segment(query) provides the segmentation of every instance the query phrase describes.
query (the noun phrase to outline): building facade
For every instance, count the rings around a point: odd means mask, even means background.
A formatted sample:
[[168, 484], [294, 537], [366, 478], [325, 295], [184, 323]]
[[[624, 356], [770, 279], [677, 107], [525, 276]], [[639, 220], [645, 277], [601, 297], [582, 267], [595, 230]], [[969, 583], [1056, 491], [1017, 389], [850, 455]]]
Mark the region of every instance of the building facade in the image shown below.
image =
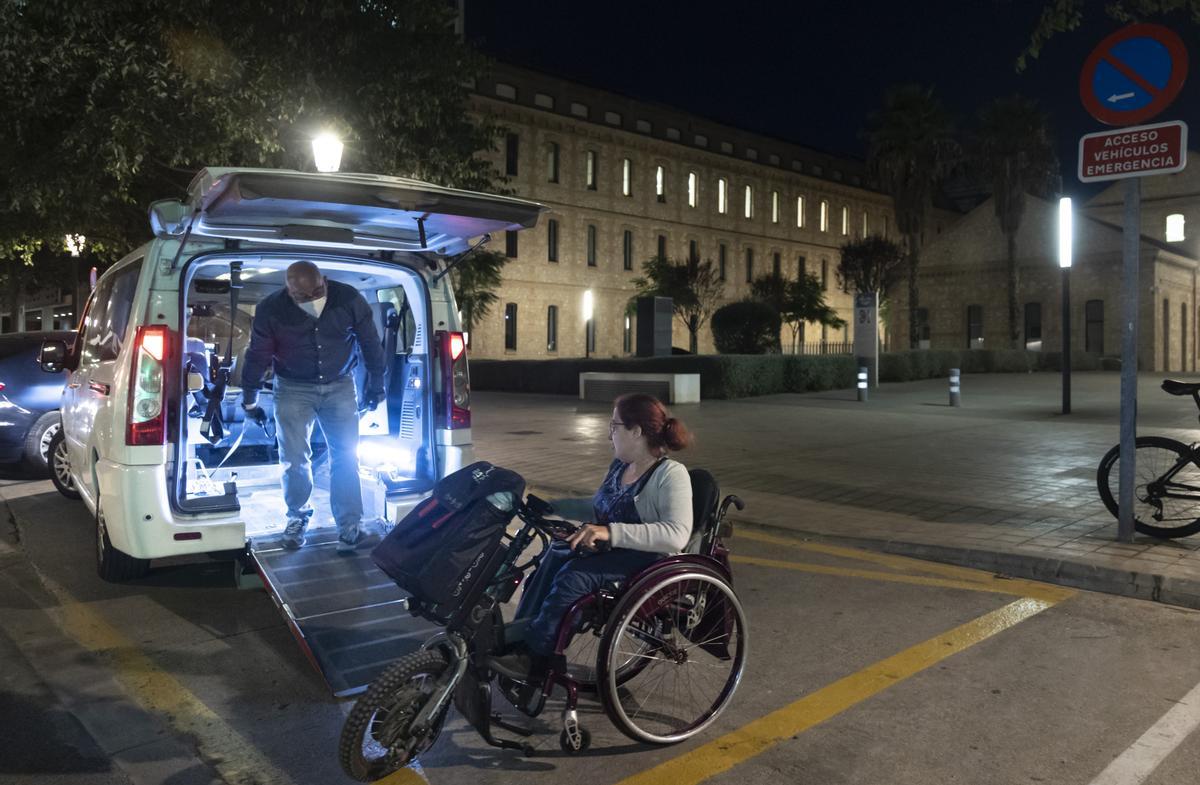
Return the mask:
[[[472, 355], [486, 358], [614, 357], [634, 353], [636, 326], [627, 309], [645, 260], [659, 255], [681, 261], [691, 257], [710, 260], [722, 271], [727, 303], [749, 295], [751, 280], [776, 270], [790, 278], [805, 270], [823, 280], [829, 303], [847, 318], [853, 298], [837, 289], [836, 273], [841, 244], [873, 233], [897, 238], [890, 197], [868, 187], [864, 163], [829, 155], [711, 122], [674, 110], [518, 68], [502, 66], [476, 85], [472, 110], [495, 120], [506, 129], [493, 161], [514, 194], [548, 206], [536, 229], [493, 239], [492, 248], [509, 255], [497, 304], [472, 328]], [[808, 324], [804, 341], [847, 342], [851, 329], [826, 330]], [[684, 324], [674, 321], [673, 345], [686, 348], [690, 343]], [[700, 352], [712, 352], [712, 334], [706, 324], [698, 337]], [[585, 309], [589, 298], [594, 318], [591, 336], [585, 326]]]

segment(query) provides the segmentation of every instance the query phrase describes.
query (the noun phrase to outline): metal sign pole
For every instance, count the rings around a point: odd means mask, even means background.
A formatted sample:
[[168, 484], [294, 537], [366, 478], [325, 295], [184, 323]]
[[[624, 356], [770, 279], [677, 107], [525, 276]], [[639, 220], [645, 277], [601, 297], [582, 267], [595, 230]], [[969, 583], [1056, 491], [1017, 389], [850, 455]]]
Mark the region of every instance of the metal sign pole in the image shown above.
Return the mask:
[[1118, 540], [1122, 542], [1132, 542], [1134, 529], [1133, 518], [1137, 397], [1137, 368], [1138, 352], [1137, 329], [1139, 298], [1140, 196], [1140, 176], [1126, 179], [1124, 201], [1122, 309], [1122, 348], [1121, 381]]

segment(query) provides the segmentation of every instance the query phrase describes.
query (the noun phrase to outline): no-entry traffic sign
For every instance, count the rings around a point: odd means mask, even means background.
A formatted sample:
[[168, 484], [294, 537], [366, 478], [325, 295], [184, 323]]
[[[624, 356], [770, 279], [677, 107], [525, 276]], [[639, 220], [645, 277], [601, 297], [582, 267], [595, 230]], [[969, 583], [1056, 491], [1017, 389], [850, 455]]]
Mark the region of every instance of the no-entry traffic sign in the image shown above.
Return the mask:
[[1141, 176], [1166, 174], [1182, 171], [1186, 164], [1187, 126], [1181, 122], [1176, 121], [1152, 125], [1131, 127], [1085, 135], [1080, 139], [1079, 158], [1079, 179], [1083, 182], [1105, 181]]
[[1104, 39], [1093, 51], [1086, 60], [1080, 76], [1080, 95], [1085, 107], [1094, 118], [1108, 125], [1131, 125], [1144, 122], [1158, 114], [1176, 99], [1184, 83], [1188, 68], [1187, 51], [1178, 35], [1162, 25], [1141, 23], [1127, 26]]

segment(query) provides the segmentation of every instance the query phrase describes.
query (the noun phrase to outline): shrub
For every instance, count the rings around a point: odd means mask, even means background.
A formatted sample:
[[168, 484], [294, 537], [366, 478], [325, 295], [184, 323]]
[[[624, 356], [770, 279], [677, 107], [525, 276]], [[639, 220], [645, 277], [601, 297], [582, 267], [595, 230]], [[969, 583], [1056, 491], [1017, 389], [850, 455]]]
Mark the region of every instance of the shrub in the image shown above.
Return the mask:
[[781, 320], [779, 314], [768, 305], [759, 301], [746, 300], [725, 305], [714, 312], [711, 322], [715, 348], [722, 354], [763, 354], [780, 351], [780, 336]]

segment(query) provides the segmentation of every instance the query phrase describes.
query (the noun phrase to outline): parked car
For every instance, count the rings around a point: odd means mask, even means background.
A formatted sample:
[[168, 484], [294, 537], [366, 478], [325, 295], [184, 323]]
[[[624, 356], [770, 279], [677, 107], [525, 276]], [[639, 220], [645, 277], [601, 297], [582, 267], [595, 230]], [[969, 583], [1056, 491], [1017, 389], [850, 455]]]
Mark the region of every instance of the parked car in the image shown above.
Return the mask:
[[0, 463], [24, 462], [38, 473], [47, 471], [50, 442], [60, 428], [59, 406], [66, 379], [63, 373], [45, 374], [38, 365], [39, 350], [45, 339], [70, 341], [75, 333], [67, 331], [49, 331], [0, 335], [0, 409], [4, 409], [0, 421]]
[[[62, 395], [62, 445], [73, 486], [94, 516], [98, 573], [108, 581], [128, 580], [146, 573], [150, 559], [246, 549], [249, 537], [281, 532], [285, 524], [277, 448], [271, 428], [243, 419], [240, 371], [255, 305], [284, 286], [287, 266], [301, 259], [314, 261], [328, 278], [357, 287], [372, 309], [387, 359], [386, 404], [360, 422], [360, 461], [365, 508], [392, 522], [426, 496], [437, 480], [474, 461], [465, 342], [447, 268], [486, 234], [533, 227], [543, 208], [534, 202], [446, 188], [403, 178], [258, 169], [209, 168], [197, 174], [184, 201], [166, 200], [151, 204], [150, 221], [155, 239], [114, 264], [99, 280], [84, 311], [79, 341], [46, 341], [41, 353], [42, 368], [57, 373], [66, 368], [69, 382]], [[201, 422], [214, 399], [224, 427], [218, 437]], [[274, 399], [268, 384], [257, 401], [271, 419]], [[221, 385], [216, 370], [228, 361], [228, 384]]]

